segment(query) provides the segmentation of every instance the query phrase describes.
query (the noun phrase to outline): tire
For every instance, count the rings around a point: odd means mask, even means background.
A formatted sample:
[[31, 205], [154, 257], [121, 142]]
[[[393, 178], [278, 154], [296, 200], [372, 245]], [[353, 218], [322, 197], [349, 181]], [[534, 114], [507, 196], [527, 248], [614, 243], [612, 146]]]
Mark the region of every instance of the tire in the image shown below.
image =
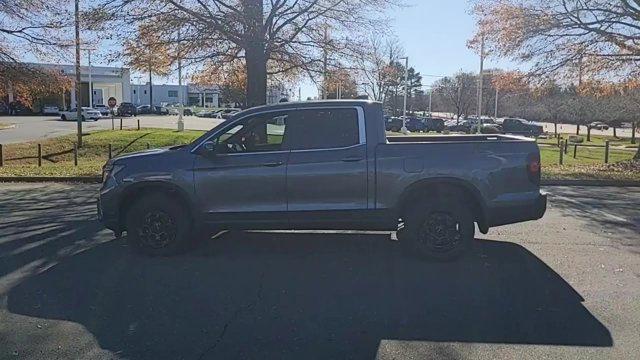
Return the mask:
[[396, 127], [392, 127], [391, 130], [391, 132], [399, 132], [399, 129]]
[[127, 242], [137, 252], [151, 256], [169, 256], [179, 254], [187, 250], [192, 242], [192, 222], [187, 210], [174, 199], [161, 193], [152, 193], [139, 198], [128, 210], [126, 216]]
[[85, 117], [83, 114], [81, 117], [81, 121], [84, 122], [86, 121]]
[[474, 236], [475, 228], [473, 215], [463, 198], [456, 193], [454, 189], [442, 189], [441, 193], [436, 198], [429, 198], [423, 197], [407, 209], [407, 212], [403, 215], [404, 227], [399, 234], [400, 243], [409, 253], [437, 261], [451, 261], [461, 257], [470, 249]]
[[66, 115], [61, 115], [61, 119], [62, 121], [66, 121], [67, 119]]

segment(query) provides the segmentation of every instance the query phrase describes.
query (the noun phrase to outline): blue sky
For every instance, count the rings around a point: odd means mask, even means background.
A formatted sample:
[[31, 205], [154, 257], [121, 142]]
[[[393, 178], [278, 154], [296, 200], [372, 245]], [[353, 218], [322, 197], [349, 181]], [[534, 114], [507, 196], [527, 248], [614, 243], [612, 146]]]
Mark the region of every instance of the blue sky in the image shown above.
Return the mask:
[[[450, 75], [460, 70], [477, 72], [479, 68], [479, 56], [466, 47], [467, 40], [472, 37], [475, 29], [475, 22], [473, 16], [469, 14], [470, 4], [468, 0], [406, 0], [408, 6], [394, 11], [390, 15], [393, 20], [391, 25], [404, 48], [405, 53], [409, 58], [409, 65], [423, 74], [423, 84], [427, 86], [439, 78], [424, 75]], [[507, 61], [488, 58], [485, 62], [485, 68], [513, 68], [517, 65]], [[302, 88], [302, 98], [317, 96], [317, 91], [315, 87], [306, 83]]]

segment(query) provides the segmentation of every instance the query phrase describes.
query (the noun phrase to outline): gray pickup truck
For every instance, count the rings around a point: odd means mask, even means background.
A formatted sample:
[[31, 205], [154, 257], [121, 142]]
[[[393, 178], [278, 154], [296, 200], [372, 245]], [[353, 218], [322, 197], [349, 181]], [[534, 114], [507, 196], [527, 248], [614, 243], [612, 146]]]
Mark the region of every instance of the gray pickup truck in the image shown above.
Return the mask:
[[540, 192], [540, 151], [532, 139], [503, 135], [407, 136], [386, 137], [382, 104], [368, 101], [323, 101], [319, 102], [287, 103], [254, 108], [240, 112], [188, 145], [129, 154], [112, 159], [104, 166], [102, 187], [99, 194], [98, 213], [103, 223], [118, 236], [127, 230], [127, 239], [134, 249], [150, 255], [170, 255], [184, 250], [190, 244], [215, 230], [245, 229], [264, 230], [292, 229], [361, 230], [397, 231], [400, 243], [415, 252], [434, 259], [453, 259], [464, 253], [474, 238], [475, 223], [483, 234], [491, 227], [541, 218], [546, 210], [546, 196]]

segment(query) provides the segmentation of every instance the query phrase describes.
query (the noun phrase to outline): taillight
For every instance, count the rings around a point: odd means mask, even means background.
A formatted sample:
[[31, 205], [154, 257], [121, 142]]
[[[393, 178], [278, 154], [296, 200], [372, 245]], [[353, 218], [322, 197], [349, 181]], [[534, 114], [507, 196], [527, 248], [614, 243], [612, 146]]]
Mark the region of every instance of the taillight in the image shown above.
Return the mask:
[[527, 173], [530, 181], [537, 185], [540, 185], [541, 171], [540, 154], [528, 154], [527, 161]]

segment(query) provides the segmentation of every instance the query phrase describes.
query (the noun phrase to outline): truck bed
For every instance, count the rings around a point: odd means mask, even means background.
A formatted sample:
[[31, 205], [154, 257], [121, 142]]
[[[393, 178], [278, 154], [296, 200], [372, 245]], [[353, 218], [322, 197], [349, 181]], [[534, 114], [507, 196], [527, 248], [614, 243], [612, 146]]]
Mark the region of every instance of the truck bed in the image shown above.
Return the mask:
[[522, 142], [520, 141], [534, 142], [534, 140], [529, 138], [511, 135], [493, 134], [481, 134], [461, 135], [457, 134], [455, 135], [420, 135], [398, 136], [387, 136], [387, 141], [390, 143], [412, 143], [439, 142], [437, 143], [448, 142]]

